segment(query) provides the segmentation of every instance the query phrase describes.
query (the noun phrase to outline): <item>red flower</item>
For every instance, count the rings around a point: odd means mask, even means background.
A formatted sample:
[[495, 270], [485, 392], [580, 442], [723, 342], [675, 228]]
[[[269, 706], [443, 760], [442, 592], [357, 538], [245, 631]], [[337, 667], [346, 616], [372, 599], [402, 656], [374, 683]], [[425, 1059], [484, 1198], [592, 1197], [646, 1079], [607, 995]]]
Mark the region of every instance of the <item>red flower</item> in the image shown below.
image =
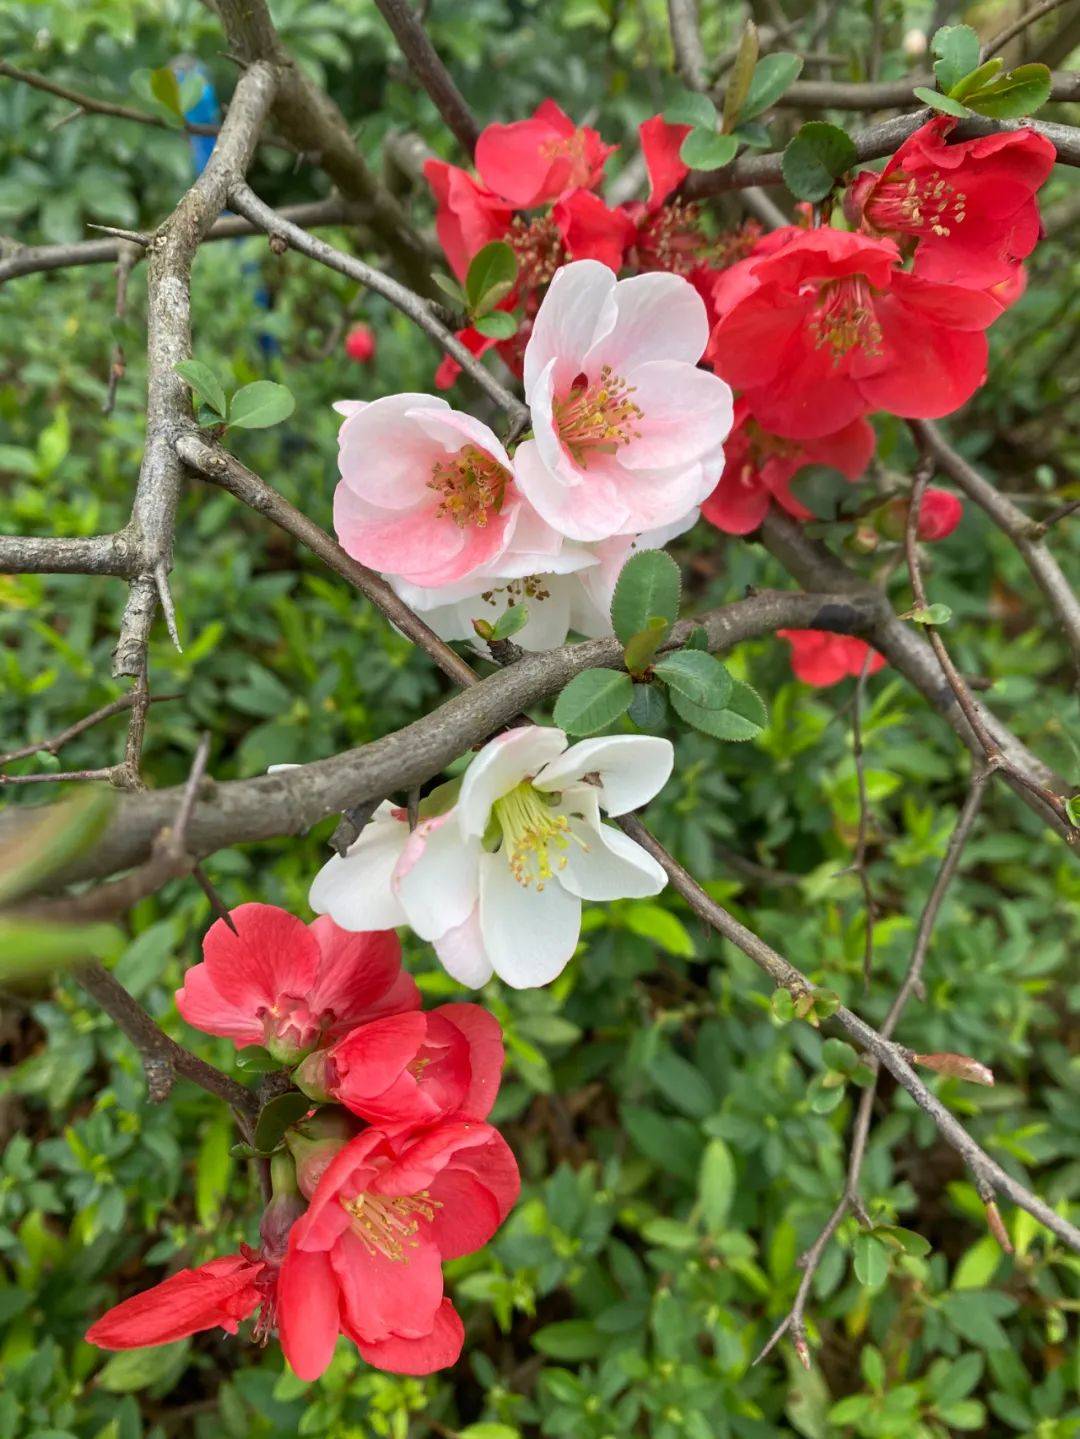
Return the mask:
[[448, 1004], [426, 1013], [417, 1011], [384, 1018], [354, 1029], [329, 1050], [308, 1056], [297, 1075], [304, 1088], [312, 1075], [328, 1095], [368, 1122], [387, 1128], [424, 1125], [452, 1119], [485, 1120], [498, 1092], [504, 1055], [501, 1026], [489, 1012], [474, 1004]]
[[295, 1373], [305, 1381], [318, 1377], [330, 1361], [339, 1330], [355, 1342], [365, 1360], [391, 1372], [425, 1374], [453, 1363], [460, 1353], [464, 1331], [450, 1301], [443, 1297], [442, 1261], [473, 1252], [489, 1240], [518, 1196], [519, 1176], [513, 1156], [496, 1130], [480, 1122], [443, 1123], [418, 1133], [391, 1135], [377, 1128], [366, 1129], [337, 1154], [320, 1180], [307, 1212], [291, 1229], [289, 1250], [279, 1276], [279, 1334], [287, 1358]]
[[939, 115], [917, 130], [894, 154], [880, 175], [867, 172], [858, 176], [849, 193], [850, 212], [872, 232], [915, 243], [915, 273], [926, 279], [984, 289], [1008, 278], [1038, 242], [1041, 226], [1035, 194], [1050, 174], [1057, 154], [1053, 143], [1028, 127], [949, 144], [947, 140], [957, 121]]
[[925, 492], [920, 505], [917, 529], [917, 539], [929, 542], [944, 539], [954, 531], [962, 519], [963, 505], [959, 498], [950, 492], [929, 487]]
[[872, 655], [868, 670], [872, 675], [887, 663], [883, 656], [870, 650], [870, 646], [858, 638], [816, 630], [778, 630], [778, 636], [788, 640], [792, 645], [791, 665], [797, 678], [813, 687], [827, 687], [846, 677], [860, 675], [868, 652]]
[[790, 482], [801, 468], [815, 463], [839, 470], [849, 482], [861, 478], [874, 452], [875, 438], [872, 426], [862, 416], [834, 434], [807, 441], [788, 440], [767, 433], [750, 414], [745, 400], [739, 399], [735, 407], [735, 425], [725, 444], [725, 468], [715, 491], [702, 505], [703, 516], [718, 529], [729, 534], [747, 534], [759, 527], [773, 500], [794, 517], [803, 521], [812, 515], [791, 493]]
[[616, 273], [620, 270], [626, 250], [635, 239], [637, 228], [625, 209], [608, 207], [600, 197], [586, 189], [578, 189], [558, 201], [553, 210], [553, 218], [564, 243], [569, 260], [594, 259], [606, 265]]
[[310, 925], [271, 905], [247, 903], [230, 912], [236, 933], [221, 919], [209, 929], [203, 944], [204, 962], [190, 968], [176, 997], [179, 1011], [190, 1024], [208, 1033], [232, 1038], [237, 1046], [264, 1045], [283, 1062], [295, 1061], [322, 1040], [335, 1039], [354, 1026], [385, 1015], [419, 1008], [420, 1000], [414, 981], [400, 969], [400, 945], [394, 932], [359, 933], [345, 931], [324, 915]]
[[768, 431], [794, 439], [820, 438], [848, 426], [857, 416], [878, 408], [907, 417], [939, 417], [961, 406], [985, 378], [987, 346], [984, 330], [1002, 311], [999, 303], [980, 291], [932, 282], [899, 269], [899, 250], [893, 241], [826, 228], [806, 231], [793, 227], [768, 237], [753, 256], [719, 274], [713, 298], [719, 318], [706, 355], [718, 374], [743, 392], [754, 416]]
[[240, 1322], [250, 1316], [267, 1298], [264, 1277], [269, 1267], [249, 1249], [241, 1253], [220, 1257], [194, 1269], [183, 1269], [157, 1285], [113, 1307], [87, 1331], [86, 1340], [102, 1348], [116, 1350], [169, 1343], [201, 1331], [219, 1327], [234, 1335]]
[[591, 189], [600, 181], [607, 156], [617, 147], [606, 145], [594, 129], [576, 126], [552, 99], [543, 101], [531, 118], [505, 125], [491, 124], [479, 136], [475, 154], [476, 166], [481, 179], [489, 190], [516, 208], [528, 209], [550, 202], [577, 188]]
[[367, 363], [374, 358], [376, 351], [376, 341], [375, 336], [369, 326], [363, 323], [359, 323], [351, 328], [346, 337], [345, 348], [348, 357], [360, 363]]
[[464, 169], [430, 158], [423, 168], [436, 202], [436, 231], [442, 248], [455, 275], [463, 281], [471, 259], [486, 243], [504, 238], [514, 217], [513, 206], [474, 179]]

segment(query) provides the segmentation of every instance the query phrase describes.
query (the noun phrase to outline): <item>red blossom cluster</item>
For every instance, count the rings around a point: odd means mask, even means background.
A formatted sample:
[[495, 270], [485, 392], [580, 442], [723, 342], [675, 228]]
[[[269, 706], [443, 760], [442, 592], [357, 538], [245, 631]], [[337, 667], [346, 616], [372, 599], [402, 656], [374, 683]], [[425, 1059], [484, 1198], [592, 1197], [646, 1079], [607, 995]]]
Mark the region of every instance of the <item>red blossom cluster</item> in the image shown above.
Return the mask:
[[[938, 418], [960, 408], [986, 379], [987, 329], [1025, 290], [1024, 262], [1041, 234], [1036, 195], [1056, 160], [1052, 143], [1029, 127], [953, 142], [954, 119], [936, 116], [907, 139], [880, 172], [860, 171], [849, 186], [836, 224], [812, 221], [807, 207], [798, 207], [802, 222], [764, 234], [754, 221], [729, 236], [709, 237], [696, 207], [678, 196], [689, 170], [678, 153], [689, 128], [654, 116], [638, 128], [650, 185], [646, 200], [610, 206], [597, 191], [610, 150], [595, 130], [575, 125], [553, 101], [545, 101], [531, 119], [485, 128], [476, 147], [476, 175], [434, 159], [425, 167], [437, 204], [437, 231], [451, 267], [461, 279], [479, 248], [495, 239], [509, 242], [519, 261], [518, 283], [500, 306], [522, 317], [513, 339], [499, 343], [470, 328], [459, 336], [477, 355], [493, 347], [517, 375], [532, 319], [556, 268], [571, 260], [596, 259], [619, 274], [663, 270], [687, 277], [706, 302], [712, 335], [703, 361], [740, 393], [722, 475], [702, 513], [721, 532], [743, 535], [756, 529], [774, 502], [798, 520], [811, 516], [791, 491], [791, 481], [807, 465], [828, 465], [853, 482], [863, 476], [876, 446], [868, 416], [876, 410], [906, 418]], [[953, 531], [962, 514], [958, 498], [933, 490], [924, 499], [918, 538], [937, 541]], [[834, 663], [796, 663], [796, 673], [811, 684], [826, 684], [852, 671], [847, 661], [862, 642], [840, 637], [829, 647]], [[445, 360], [436, 377], [441, 387], [453, 382], [458, 366]]]
[[232, 1039], [238, 1048], [260, 1045], [294, 1070], [294, 1081], [313, 1101], [308, 1114], [285, 1130], [271, 1161], [273, 1194], [260, 1224], [260, 1244], [174, 1275], [111, 1309], [88, 1330], [89, 1341], [109, 1350], [163, 1344], [215, 1326], [234, 1334], [242, 1321], [257, 1313], [254, 1336], [265, 1340], [276, 1327], [285, 1354], [297, 1376], [311, 1381], [327, 1368], [340, 1334], [354, 1342], [366, 1362], [394, 1373], [425, 1374], [455, 1362], [463, 1344], [462, 1324], [443, 1288], [442, 1262], [483, 1247], [506, 1216], [519, 1194], [518, 1166], [501, 1135], [486, 1121], [499, 1087], [503, 1059], [502, 1028], [489, 1012], [473, 1004], [448, 1004], [422, 1013], [416, 983], [401, 969], [400, 945], [394, 932], [346, 932], [325, 916], [309, 925], [273, 906], [251, 902], [213, 925], [204, 941], [204, 961], [190, 969], [176, 998], [180, 1011], [196, 1028]]

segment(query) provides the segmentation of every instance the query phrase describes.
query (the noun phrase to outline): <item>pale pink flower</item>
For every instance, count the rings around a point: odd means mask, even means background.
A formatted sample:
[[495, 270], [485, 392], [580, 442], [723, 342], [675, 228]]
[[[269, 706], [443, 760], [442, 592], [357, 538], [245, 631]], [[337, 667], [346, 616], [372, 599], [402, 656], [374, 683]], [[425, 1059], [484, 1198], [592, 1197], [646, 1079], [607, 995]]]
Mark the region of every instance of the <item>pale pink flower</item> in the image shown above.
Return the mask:
[[634, 534], [677, 522], [712, 492], [723, 470], [723, 443], [732, 425], [732, 395], [727, 384], [696, 366], [708, 341], [709, 327], [705, 304], [689, 282], [675, 274], [653, 272], [620, 281], [598, 261], [581, 260], [557, 270], [536, 318], [524, 357], [524, 385], [535, 437], [520, 444], [513, 462], [517, 486], [544, 519], [568, 538], [587, 542]]
[[510, 458], [493, 432], [479, 420], [454, 410], [439, 397], [405, 393], [367, 403], [345, 402], [336, 407], [345, 415], [339, 434], [340, 481], [334, 496], [334, 523], [340, 542], [350, 555], [372, 568], [415, 584], [433, 586], [455, 583], [482, 567], [490, 567], [505, 548], [520, 510], [520, 498], [514, 486]]

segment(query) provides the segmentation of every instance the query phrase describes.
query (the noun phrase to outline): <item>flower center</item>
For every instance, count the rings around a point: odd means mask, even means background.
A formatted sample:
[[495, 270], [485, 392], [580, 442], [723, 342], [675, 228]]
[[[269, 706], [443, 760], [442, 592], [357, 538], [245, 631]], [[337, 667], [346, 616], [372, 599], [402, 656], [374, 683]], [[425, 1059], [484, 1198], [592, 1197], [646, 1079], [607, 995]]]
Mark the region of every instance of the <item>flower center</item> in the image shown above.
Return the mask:
[[312, 1047], [321, 1032], [333, 1019], [332, 1013], [314, 1014], [305, 999], [286, 994], [279, 997], [272, 1006], [260, 1008], [256, 1014], [263, 1024], [264, 1042], [270, 1052], [284, 1061]]
[[578, 128], [569, 136], [554, 138], [542, 143], [540, 147], [541, 156], [551, 164], [560, 159], [569, 161], [569, 173], [565, 188], [570, 189], [588, 185], [590, 170], [587, 154], [587, 138], [583, 129]]
[[554, 404], [554, 420], [563, 446], [578, 464], [587, 467], [589, 458], [596, 454], [612, 454], [639, 436], [636, 424], [642, 417], [642, 411], [632, 398], [633, 387], [614, 374], [609, 366], [604, 366], [597, 380], [589, 381], [582, 374], [571, 386], [569, 392]]
[[869, 356], [879, 355], [882, 335], [874, 310], [871, 288], [864, 276], [851, 276], [822, 283], [810, 325], [816, 348], [828, 347], [836, 364], [853, 349], [860, 348]]
[[584, 842], [570, 831], [567, 818], [553, 811], [553, 800], [540, 794], [527, 779], [496, 801], [493, 806], [493, 818], [502, 835], [503, 846], [514, 878], [524, 887], [535, 882], [538, 891], [542, 890], [546, 881], [552, 878], [555, 870], [565, 867], [567, 860], [566, 852], [572, 841], [586, 848]]
[[518, 260], [517, 286], [520, 292], [541, 287], [549, 282], [563, 259], [563, 241], [552, 216], [541, 216], [530, 222], [520, 215], [515, 217], [505, 238]]
[[708, 243], [699, 225], [699, 210], [697, 205], [674, 201], [659, 209], [642, 224], [637, 241], [641, 268], [662, 270], [682, 275], [688, 275], [703, 258]]
[[745, 422], [745, 432], [749, 456], [748, 463], [757, 471], [770, 459], [775, 458], [792, 458], [801, 451], [799, 443], [770, 433], [762, 428], [758, 422], [752, 417]]
[[540, 575], [533, 575], [510, 580], [506, 585], [482, 592], [480, 597], [485, 603], [494, 605], [499, 594], [507, 594], [507, 608], [511, 608], [527, 599], [540, 602], [550, 598], [550, 591], [546, 586], [547, 577]]
[[450, 458], [436, 463], [427, 486], [441, 496], [436, 510], [437, 517], [451, 519], [460, 529], [472, 525], [482, 528], [501, 509], [510, 475], [506, 468], [490, 455], [473, 445], [467, 445]]
[[955, 226], [962, 224], [966, 215], [966, 196], [935, 170], [926, 176], [917, 178], [898, 171], [876, 187], [866, 211], [866, 218], [876, 230], [884, 232], [897, 231], [922, 236], [948, 237]]
[[442, 1203], [431, 1198], [429, 1191], [424, 1190], [413, 1196], [387, 1196], [378, 1194], [362, 1193], [350, 1199], [341, 1198], [341, 1203], [352, 1218], [352, 1230], [361, 1240], [370, 1254], [380, 1254], [392, 1262], [404, 1262], [408, 1259], [407, 1250], [418, 1246], [417, 1234], [421, 1220], [430, 1221]]

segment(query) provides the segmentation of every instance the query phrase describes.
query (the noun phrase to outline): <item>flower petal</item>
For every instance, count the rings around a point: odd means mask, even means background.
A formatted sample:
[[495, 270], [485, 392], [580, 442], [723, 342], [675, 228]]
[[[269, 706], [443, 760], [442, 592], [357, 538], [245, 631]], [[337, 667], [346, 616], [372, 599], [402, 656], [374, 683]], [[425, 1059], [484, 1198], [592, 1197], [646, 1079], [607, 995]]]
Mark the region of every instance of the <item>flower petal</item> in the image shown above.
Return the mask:
[[579, 821], [571, 821], [571, 831], [582, 839], [587, 848], [572, 844], [566, 854], [567, 864], [560, 874], [560, 881], [567, 890], [583, 899], [605, 901], [622, 898], [643, 898], [659, 894], [667, 884], [667, 876], [656, 860], [631, 838], [613, 827], [601, 824], [595, 829]]
[[474, 907], [478, 893], [478, 845], [463, 840], [456, 812], [452, 811], [420, 822], [410, 836], [393, 874], [391, 885], [404, 910], [409, 924], [419, 937], [429, 941], [462, 924]]
[[283, 993], [305, 996], [315, 983], [319, 962], [318, 945], [302, 920], [270, 904], [246, 903], [229, 912], [234, 929], [223, 918], [214, 922], [203, 941], [203, 952], [207, 973], [215, 989], [229, 1004], [255, 1012], [262, 1007], [272, 1007]]
[[237, 1254], [219, 1258], [195, 1269], [185, 1269], [112, 1308], [88, 1329], [86, 1340], [102, 1348], [116, 1350], [164, 1344], [219, 1325], [234, 1332], [239, 1319], [246, 1317], [260, 1305], [263, 1296], [254, 1282], [264, 1264], [252, 1262]]
[[524, 780], [533, 776], [566, 748], [567, 740], [563, 731], [550, 727], [526, 725], [505, 732], [490, 740], [472, 762], [464, 775], [457, 807], [458, 818], [462, 833], [466, 838], [483, 836], [494, 803]]
[[582, 367], [591, 377], [604, 365], [610, 365], [614, 372], [625, 376], [628, 370], [651, 361], [680, 361], [694, 366], [705, 350], [709, 337], [709, 321], [704, 301], [688, 280], [679, 275], [655, 271], [619, 281], [614, 293], [617, 315], [614, 325], [594, 342]]
[[309, 904], [318, 913], [328, 913], [335, 922], [346, 929], [360, 931], [388, 930], [406, 922], [404, 910], [391, 888], [391, 875], [410, 833], [405, 818], [397, 819], [392, 806], [385, 801], [344, 856], [333, 856], [316, 875], [309, 893]]
[[555, 979], [572, 956], [580, 934], [581, 901], [554, 879], [541, 888], [519, 884], [512, 874], [505, 854], [484, 854], [480, 868], [480, 924], [486, 950], [497, 975], [515, 989], [539, 987]]
[[616, 321], [618, 311], [615, 299], [616, 281], [613, 272], [599, 261], [586, 259], [562, 266], [556, 271], [535, 319], [524, 356], [524, 386], [526, 401], [531, 405], [537, 379], [550, 362], [554, 362], [556, 389], [571, 383], [582, 369], [585, 356], [600, 337], [610, 332]]
[[573, 745], [562, 754], [547, 764], [534, 781], [536, 789], [557, 792], [580, 781], [588, 774], [597, 774], [599, 778], [598, 796], [600, 805], [609, 815], [618, 816], [641, 807], [659, 793], [671, 775], [674, 762], [674, 750], [670, 741], [662, 737], [625, 735], [585, 739]]
[[286, 1358], [298, 1378], [310, 1382], [322, 1374], [332, 1359], [339, 1331], [339, 1295], [338, 1286], [327, 1253], [300, 1250], [297, 1245], [294, 1225], [288, 1253], [279, 1273], [277, 1291], [277, 1315], [279, 1339]]
[[479, 920], [479, 905], [477, 904], [467, 919], [460, 925], [432, 942], [437, 956], [449, 975], [461, 984], [471, 988], [479, 988], [491, 978], [493, 969], [483, 944]]
[[314, 1015], [333, 1010], [336, 1021], [333, 1032], [339, 1033], [349, 1025], [420, 1008], [420, 997], [413, 978], [401, 969], [401, 945], [394, 931], [354, 932], [340, 927], [326, 914], [312, 922], [309, 928], [319, 945], [321, 955], [319, 976], [308, 1004]]
[[432, 1240], [418, 1235], [416, 1247], [406, 1249], [404, 1260], [393, 1260], [368, 1247], [361, 1238], [350, 1230], [343, 1234], [330, 1252], [330, 1261], [340, 1288], [343, 1312], [349, 1327], [365, 1340], [382, 1340], [394, 1335], [416, 1339], [430, 1333], [443, 1296], [443, 1281], [439, 1251]]
[[435, 1316], [430, 1333], [419, 1338], [390, 1337], [380, 1341], [367, 1341], [351, 1334], [364, 1361], [379, 1369], [391, 1373], [421, 1376], [446, 1368], [456, 1363], [463, 1347], [464, 1327], [451, 1301], [444, 1298]]
[[256, 1018], [254, 1009], [235, 1006], [224, 1000], [213, 984], [206, 965], [200, 962], [187, 970], [181, 987], [175, 994], [177, 1008], [188, 1024], [206, 1033], [233, 1039], [240, 1046], [264, 1043], [265, 1037], [262, 1022]]

